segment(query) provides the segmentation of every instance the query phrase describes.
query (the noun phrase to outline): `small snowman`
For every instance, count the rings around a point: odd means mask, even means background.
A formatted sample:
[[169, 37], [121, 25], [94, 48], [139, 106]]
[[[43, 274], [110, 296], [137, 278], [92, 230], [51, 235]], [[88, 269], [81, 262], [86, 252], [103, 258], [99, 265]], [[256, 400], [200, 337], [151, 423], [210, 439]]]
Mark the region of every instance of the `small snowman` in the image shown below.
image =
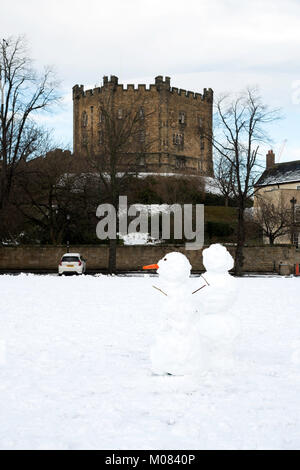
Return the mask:
[[236, 279], [227, 272], [233, 268], [234, 262], [232, 257], [225, 247], [220, 244], [214, 244], [203, 251], [203, 263], [206, 270], [203, 276], [207, 283], [207, 288], [203, 290], [201, 297], [198, 297], [198, 308], [201, 313], [198, 320], [197, 326], [202, 343], [206, 350], [206, 357], [207, 361], [206, 368], [214, 368], [229, 369], [234, 366], [233, 355], [235, 340], [239, 334], [240, 330], [238, 319], [232, 313], [232, 309], [236, 299], [237, 294]]
[[183, 375], [190, 372], [191, 368], [190, 360], [193, 355], [194, 342], [193, 337], [193, 326], [195, 323], [195, 308], [193, 303], [192, 290], [189, 282], [191, 267], [189, 260], [182, 253], [176, 252], [171, 252], [163, 257], [157, 264], [144, 266], [144, 269], [157, 269], [159, 276], [159, 287], [153, 286], [165, 295], [165, 305], [162, 314], [163, 322], [155, 343], [151, 350], [152, 371], [156, 374]]

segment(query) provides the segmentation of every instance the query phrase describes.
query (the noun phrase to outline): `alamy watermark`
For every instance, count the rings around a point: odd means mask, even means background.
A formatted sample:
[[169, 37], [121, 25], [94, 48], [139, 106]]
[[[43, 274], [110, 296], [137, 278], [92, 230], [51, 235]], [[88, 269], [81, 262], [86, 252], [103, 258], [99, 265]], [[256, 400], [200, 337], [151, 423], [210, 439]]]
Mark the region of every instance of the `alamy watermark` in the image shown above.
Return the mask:
[[[171, 240], [171, 225], [173, 226], [173, 238], [179, 240], [186, 240], [185, 247], [188, 250], [195, 250], [203, 247], [204, 241], [204, 204], [186, 204], [182, 205], [176, 204], [165, 206], [161, 212], [158, 210], [149, 210], [147, 206], [133, 204], [128, 207], [127, 200], [127, 196], [119, 196], [118, 212], [112, 204], [103, 204], [99, 205], [96, 212], [96, 216], [101, 219], [97, 225], [96, 231], [97, 237], [101, 240], [112, 239], [116, 239], [118, 235], [123, 237], [129, 234], [144, 233], [150, 234], [151, 238], [157, 240]], [[171, 215], [174, 222], [175, 223], [171, 224]]]

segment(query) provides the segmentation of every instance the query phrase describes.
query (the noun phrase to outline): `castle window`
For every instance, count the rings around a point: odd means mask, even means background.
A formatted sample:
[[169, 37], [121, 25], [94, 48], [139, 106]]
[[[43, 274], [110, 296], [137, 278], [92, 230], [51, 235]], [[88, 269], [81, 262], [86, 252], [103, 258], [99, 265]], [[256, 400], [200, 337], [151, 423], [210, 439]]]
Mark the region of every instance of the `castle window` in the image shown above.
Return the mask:
[[142, 129], [138, 131], [138, 141], [142, 143], [145, 142], [145, 131]]
[[199, 116], [198, 119], [198, 125], [201, 130], [203, 126], [203, 121], [202, 117]]
[[205, 146], [204, 139], [202, 135], [200, 138], [200, 149], [203, 150], [204, 150]]
[[82, 127], [86, 128], [88, 124], [88, 116], [85, 110], [82, 114]]
[[103, 123], [104, 121], [104, 115], [101, 109], [99, 112], [99, 123]]
[[185, 112], [184, 111], [180, 111], [179, 114], [179, 124], [185, 124], [186, 118]]
[[92, 106], [90, 107], [91, 115], [91, 123], [92, 133], [93, 131], [93, 126], [94, 118], [93, 113], [94, 107]]
[[176, 169], [185, 169], [186, 167], [186, 162], [185, 158], [180, 157], [176, 157], [175, 164]]
[[139, 158], [139, 163], [141, 166], [145, 166], [146, 164], [145, 156], [143, 155], [142, 154]]
[[98, 142], [100, 146], [103, 142], [103, 132], [101, 129], [98, 133]]
[[182, 151], [184, 144], [184, 135], [182, 134], [173, 134], [173, 145], [177, 146], [179, 150], [181, 149]]
[[139, 111], [139, 119], [143, 120], [145, 117], [144, 107], [142, 106], [140, 106]]
[[123, 119], [123, 109], [121, 108], [118, 109], [118, 115], [117, 113], [118, 119]]

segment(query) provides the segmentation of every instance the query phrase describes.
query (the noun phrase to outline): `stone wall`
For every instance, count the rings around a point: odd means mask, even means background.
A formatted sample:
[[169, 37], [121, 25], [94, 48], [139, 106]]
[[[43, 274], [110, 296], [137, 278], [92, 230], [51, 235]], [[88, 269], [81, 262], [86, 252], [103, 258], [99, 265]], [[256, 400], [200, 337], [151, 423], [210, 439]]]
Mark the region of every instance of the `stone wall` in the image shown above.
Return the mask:
[[[20, 246], [16, 247], [0, 247], [0, 271], [24, 271], [41, 272], [56, 271], [60, 258], [66, 251], [66, 246]], [[117, 252], [117, 266], [120, 271], [134, 271], [141, 270], [143, 265], [156, 263], [160, 259], [167, 253], [171, 251], [181, 251], [189, 258], [194, 271], [203, 271], [201, 250], [193, 251], [185, 251], [183, 247], [179, 246], [119, 246]], [[245, 247], [245, 271], [250, 272], [278, 272], [280, 263], [288, 265], [289, 272], [293, 273], [295, 264], [300, 262], [300, 252], [293, 246], [267, 246], [263, 247]], [[87, 260], [88, 271], [97, 272], [105, 271], [108, 260], [108, 247], [104, 245], [95, 246], [91, 245], [70, 246], [70, 252], [80, 252]], [[234, 247], [227, 247], [232, 254], [234, 253]]]

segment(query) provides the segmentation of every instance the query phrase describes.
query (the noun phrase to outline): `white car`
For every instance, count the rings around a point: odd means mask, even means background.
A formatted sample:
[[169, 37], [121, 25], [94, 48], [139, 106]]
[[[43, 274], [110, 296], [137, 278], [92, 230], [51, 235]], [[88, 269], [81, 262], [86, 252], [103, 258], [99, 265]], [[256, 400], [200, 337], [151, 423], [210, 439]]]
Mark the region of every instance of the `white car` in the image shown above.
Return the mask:
[[70, 273], [81, 274], [85, 273], [86, 269], [86, 260], [78, 253], [67, 253], [62, 256], [60, 263], [58, 267], [58, 273], [61, 277], [62, 274]]

